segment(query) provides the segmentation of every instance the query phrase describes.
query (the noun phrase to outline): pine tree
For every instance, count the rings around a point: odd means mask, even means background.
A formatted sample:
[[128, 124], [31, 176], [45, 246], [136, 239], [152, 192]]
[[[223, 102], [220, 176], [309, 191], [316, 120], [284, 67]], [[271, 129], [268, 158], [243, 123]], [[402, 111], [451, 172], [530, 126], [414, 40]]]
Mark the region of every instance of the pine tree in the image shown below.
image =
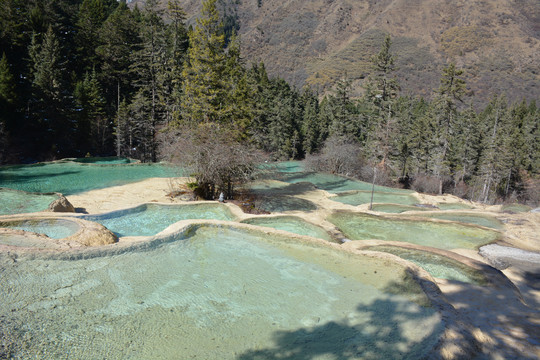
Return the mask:
[[134, 127], [131, 115], [129, 106], [125, 99], [120, 103], [117, 112], [115, 116], [115, 134], [114, 132], [115, 137], [116, 153], [118, 157], [123, 156], [134, 157], [134, 154], [132, 153], [134, 144]]
[[103, 95], [103, 91], [95, 70], [91, 74], [87, 73], [84, 79], [77, 83], [74, 94], [78, 108], [76, 112], [77, 116], [77, 130], [78, 142], [80, 149], [83, 153], [89, 152], [95, 154], [106, 154], [109, 147], [109, 143], [112, 135], [108, 117], [105, 110], [106, 105], [106, 101]]
[[182, 115], [183, 121], [192, 124], [207, 122], [225, 123], [231, 119], [226, 119], [228, 91], [226, 76], [227, 56], [224, 48], [225, 44], [225, 38], [222, 24], [216, 6], [216, 0], [208, 0], [203, 2], [201, 17], [197, 19], [197, 25], [189, 34], [188, 63], [183, 72], [184, 81], [183, 90]]
[[[452, 173], [455, 190], [459, 184], [463, 185], [465, 180], [469, 180], [474, 174], [478, 165], [478, 158], [481, 150], [480, 145], [482, 140], [479, 120], [477, 114], [474, 110], [471, 103], [469, 108], [457, 116], [452, 139], [449, 145], [448, 154], [448, 161], [450, 165], [450, 173]], [[465, 192], [458, 195], [465, 196]]]
[[317, 98], [310, 88], [306, 86], [302, 95], [302, 100], [304, 104], [303, 108], [301, 133], [304, 140], [303, 144], [303, 148], [306, 154], [311, 154], [316, 153], [319, 149], [320, 144], [318, 142], [321, 130], [319, 126], [318, 119], [319, 106]]
[[[0, 103], [3, 106], [13, 105], [17, 102], [16, 87], [14, 77], [12, 73], [5, 53], [3, 53], [0, 62]], [[5, 109], [4, 107], [1, 108]], [[4, 113], [4, 111], [1, 112]]]
[[33, 83], [36, 88], [40, 90], [46, 101], [60, 101], [60, 93], [63, 86], [62, 79], [62, 64], [60, 54], [60, 44], [50, 25], [48, 29], [44, 35], [43, 40], [39, 45], [37, 42], [37, 34], [32, 39], [32, 43], [29, 52], [31, 59], [32, 67]]
[[99, 59], [96, 53], [96, 49], [101, 45], [100, 40], [100, 28], [104, 22], [116, 6], [118, 6], [114, 0], [83, 0], [79, 8], [78, 17], [76, 25], [77, 29], [76, 40], [80, 59], [79, 60], [83, 70], [90, 71], [97, 66], [99, 66]]
[[158, 80], [160, 91], [158, 94], [160, 104], [164, 111], [163, 118], [167, 126], [172, 122], [178, 122], [181, 116], [180, 107], [182, 96], [182, 69], [187, 56], [188, 42], [188, 36], [185, 24], [186, 15], [181, 6], [178, 0], [169, 0], [167, 7], [167, 11], [165, 14], [171, 23], [166, 27], [166, 57], [164, 66], [165, 70], [158, 74]]
[[511, 167], [511, 151], [509, 147], [509, 125], [511, 121], [506, 99], [504, 96], [495, 96], [481, 116], [484, 129], [485, 137], [482, 146], [482, 153], [479, 162], [479, 187], [480, 185], [478, 200], [486, 203], [494, 199], [505, 176]]
[[[132, 77], [130, 73], [130, 65], [132, 61], [132, 54], [136, 47], [141, 42], [138, 38], [138, 25], [134, 14], [130, 11], [125, 2], [120, 2], [116, 8], [104, 22], [99, 31], [100, 41], [101, 45], [95, 50], [101, 60], [102, 66], [99, 74], [109, 103], [116, 111], [122, 99], [131, 96], [133, 90]], [[110, 109], [108, 113], [113, 113]]]
[[162, 13], [158, 8], [157, 0], [146, 1], [143, 11], [141, 13], [141, 20], [139, 30], [139, 38], [141, 42], [138, 47], [139, 49], [134, 55], [134, 60], [131, 66], [131, 70], [136, 76], [135, 84], [138, 88], [137, 97], [145, 96], [150, 107], [143, 107], [149, 111], [144, 118], [149, 123], [141, 127], [145, 129], [144, 137], [144, 157], [149, 156], [151, 161], [157, 161], [157, 145], [155, 141], [155, 132], [158, 128], [160, 123], [164, 122], [162, 115], [164, 112], [160, 99], [167, 89], [162, 88], [163, 83], [161, 79], [163, 75], [167, 71], [166, 67], [167, 61], [166, 30], [162, 17]]
[[386, 167], [387, 163], [391, 154], [398, 152], [394, 148], [392, 133], [393, 134], [397, 125], [397, 120], [395, 117], [395, 101], [399, 90], [399, 86], [396, 79], [392, 75], [395, 70], [395, 58], [390, 49], [392, 43], [391, 36], [387, 35], [378, 54], [371, 58], [373, 68], [373, 72], [368, 79], [366, 86], [366, 91], [365, 98], [372, 104], [373, 108], [371, 116], [369, 116], [372, 123], [369, 130], [371, 134], [368, 148], [372, 158]]
[[456, 126], [456, 119], [458, 114], [457, 103], [462, 101], [466, 91], [465, 81], [461, 78], [463, 70], [457, 70], [454, 63], [450, 63], [443, 71], [440, 82], [440, 86], [437, 92], [437, 96], [434, 102], [435, 115], [438, 120], [438, 131], [436, 135], [439, 143], [438, 148], [434, 154], [434, 165], [433, 169], [434, 175], [439, 178], [439, 194], [442, 194], [444, 178], [451, 175], [450, 172], [451, 165], [448, 158], [448, 153], [453, 134]]
[[344, 76], [336, 85], [335, 95], [329, 98], [332, 106], [333, 118], [330, 127], [330, 135], [341, 136], [347, 135], [358, 139], [360, 135], [360, 128], [357, 117], [355, 113], [354, 104], [350, 98], [351, 88], [351, 81]]

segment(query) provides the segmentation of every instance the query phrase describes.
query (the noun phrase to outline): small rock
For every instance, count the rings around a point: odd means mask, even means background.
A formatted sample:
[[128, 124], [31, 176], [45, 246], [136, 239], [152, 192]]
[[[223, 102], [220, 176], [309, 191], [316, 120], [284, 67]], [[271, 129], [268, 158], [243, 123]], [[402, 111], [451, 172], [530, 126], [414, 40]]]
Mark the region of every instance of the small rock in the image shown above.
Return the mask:
[[60, 195], [58, 199], [54, 200], [49, 206], [47, 211], [52, 212], [75, 212], [75, 208], [74, 207], [67, 199], [67, 198], [62, 195]]

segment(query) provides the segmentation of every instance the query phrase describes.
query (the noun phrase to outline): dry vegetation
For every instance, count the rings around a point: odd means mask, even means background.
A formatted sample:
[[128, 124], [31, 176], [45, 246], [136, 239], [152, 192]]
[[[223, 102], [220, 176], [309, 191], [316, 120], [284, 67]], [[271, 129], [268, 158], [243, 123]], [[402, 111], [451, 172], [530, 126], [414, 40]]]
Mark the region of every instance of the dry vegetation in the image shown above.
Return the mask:
[[[450, 59], [466, 70], [467, 82], [478, 103], [483, 105], [493, 92], [506, 92], [510, 101], [537, 98], [540, 75], [540, 60], [538, 56], [540, 49], [540, 7], [536, 0], [525, 0], [516, 2], [509, 0], [473, 1], [414, 0], [381, 1], [365, 0], [358, 1], [346, 0], [283, 1], [269, 0], [221, 0], [229, 8], [237, 8], [244, 57], [249, 62], [263, 60], [270, 74], [279, 75], [299, 87], [307, 83], [322, 92], [327, 90], [346, 73], [352, 80], [357, 95], [361, 92], [363, 79], [369, 68], [369, 57], [378, 51], [385, 33], [390, 33], [393, 39], [393, 52], [397, 55], [398, 77], [402, 88], [406, 93], [430, 96], [437, 83], [442, 68]], [[192, 23], [194, 14], [198, 13], [200, 4], [199, 0], [186, 0], [182, 3]]]

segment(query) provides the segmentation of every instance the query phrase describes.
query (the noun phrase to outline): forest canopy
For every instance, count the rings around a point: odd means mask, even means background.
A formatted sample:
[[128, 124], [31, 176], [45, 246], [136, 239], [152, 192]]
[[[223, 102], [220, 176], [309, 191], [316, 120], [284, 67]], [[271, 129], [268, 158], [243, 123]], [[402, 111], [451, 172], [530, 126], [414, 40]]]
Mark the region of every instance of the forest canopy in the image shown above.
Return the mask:
[[159, 160], [160, 139], [167, 139], [167, 147], [173, 143], [170, 134], [182, 140], [178, 149], [187, 152], [189, 142], [206, 133], [202, 129], [211, 129], [218, 148], [229, 146], [240, 154], [245, 154], [245, 149], [256, 149], [274, 160], [300, 159], [308, 157], [315, 168], [358, 177], [370, 181], [375, 168], [380, 182], [435, 193], [449, 192], [466, 198], [487, 202], [517, 200], [534, 204], [539, 203], [540, 131], [540, 110], [534, 101], [509, 104], [504, 94], [493, 93], [489, 104], [482, 109], [475, 109], [473, 96], [468, 93], [462, 70], [449, 62], [440, 75], [440, 84], [429, 99], [405, 96], [395, 76], [395, 59], [401, 55], [392, 51], [392, 40], [389, 35], [381, 45], [380, 52], [372, 58], [372, 69], [364, 84], [366, 92], [359, 98], [351, 98], [351, 84], [345, 73], [329, 94], [317, 94], [311, 88], [295, 89], [282, 79], [268, 76], [264, 63], [246, 65], [241, 56], [241, 42], [225, 13], [220, 13], [216, 0], [204, 1], [202, 13], [195, 24], [188, 27], [179, 0], [170, 0], [165, 10], [154, 0], [148, 0], [142, 8], [129, 8], [123, 0], [42, 1], [0, 0], [0, 163], [28, 162], [71, 157], [115, 155], [136, 158], [146, 162]]

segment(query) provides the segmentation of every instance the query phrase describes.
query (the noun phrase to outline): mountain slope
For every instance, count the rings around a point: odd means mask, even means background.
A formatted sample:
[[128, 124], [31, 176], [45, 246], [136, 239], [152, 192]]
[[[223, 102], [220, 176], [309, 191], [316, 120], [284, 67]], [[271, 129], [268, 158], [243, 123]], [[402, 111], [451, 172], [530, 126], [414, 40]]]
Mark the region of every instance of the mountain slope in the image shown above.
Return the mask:
[[[468, 86], [478, 103], [485, 103], [491, 94], [505, 92], [510, 100], [537, 99], [540, 91], [540, 4], [535, 0], [311, 0], [220, 0], [229, 15], [234, 14], [240, 26], [243, 54], [247, 62], [264, 61], [270, 74], [280, 75], [298, 87], [308, 84], [322, 92], [330, 89], [337, 79], [346, 75], [353, 80], [355, 93], [361, 93], [363, 80], [370, 70], [370, 57], [379, 50], [386, 33], [391, 34], [393, 41], [392, 51], [397, 57], [397, 75], [404, 93], [427, 96], [437, 87], [442, 66], [452, 60], [465, 71]], [[182, 3], [192, 23], [200, 8], [200, 0], [183, 0]]]

